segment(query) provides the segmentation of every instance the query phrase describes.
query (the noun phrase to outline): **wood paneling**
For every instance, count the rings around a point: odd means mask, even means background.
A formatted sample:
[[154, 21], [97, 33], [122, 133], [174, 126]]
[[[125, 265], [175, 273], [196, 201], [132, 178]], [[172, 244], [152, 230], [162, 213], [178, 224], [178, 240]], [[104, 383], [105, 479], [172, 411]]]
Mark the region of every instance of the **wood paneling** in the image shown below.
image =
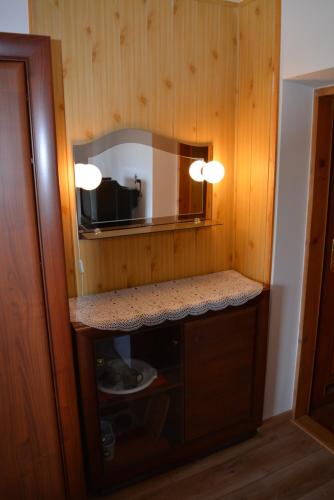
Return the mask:
[[224, 225], [211, 228], [193, 229], [147, 235], [121, 237], [102, 240], [88, 241], [82, 240], [80, 246], [81, 257], [85, 265], [85, 272], [82, 276], [83, 281], [82, 290], [86, 293], [102, 292], [115, 288], [121, 288], [153, 282], [157, 282], [213, 272], [218, 269], [225, 269], [230, 268], [229, 259], [218, 249], [225, 246]]
[[240, 18], [238, 92], [236, 147], [235, 194], [234, 262], [234, 268], [252, 278], [268, 283], [270, 279], [275, 168], [278, 78], [280, 1], [274, 0], [250, 0], [242, 3], [240, 7]]
[[[67, 142], [67, 155], [64, 151], [63, 100], [57, 84], [56, 101], [57, 127], [61, 129], [59, 150], [61, 193], [69, 291], [74, 296], [76, 272], [78, 293], [90, 293], [126, 286], [227, 269], [232, 267], [255, 279], [270, 282], [277, 115], [280, 0], [246, 0], [240, 4], [217, 0], [91, 0], [52, 1], [31, 0], [31, 32], [49, 35], [62, 44]], [[87, 139], [124, 127], [139, 127], [186, 141], [213, 142], [214, 156], [226, 166], [226, 177], [213, 190], [213, 218], [222, 221], [224, 226], [214, 229], [155, 235], [135, 236], [102, 241], [77, 242], [71, 147], [73, 142]], [[77, 263], [80, 252], [86, 274], [79, 276]], [[194, 242], [198, 243], [194, 256]], [[59, 56], [56, 63], [59, 70]]]
[[72, 195], [74, 182], [73, 169], [68, 169], [67, 140], [66, 134], [65, 111], [63, 84], [63, 79], [61, 43], [59, 41], [53, 40], [51, 44], [52, 59], [53, 87], [55, 107], [55, 123], [57, 134], [57, 146], [58, 172], [60, 192], [61, 210], [64, 239], [64, 243], [67, 277], [67, 286], [70, 297], [76, 295], [75, 257], [77, 249], [73, 237], [76, 230], [75, 219], [71, 216], [76, 210], [74, 197]]
[[[128, 127], [138, 127], [187, 141], [214, 142], [214, 157], [226, 166], [225, 180], [214, 188], [213, 217], [224, 222], [224, 227], [200, 231], [196, 230], [160, 235], [135, 236], [102, 241], [80, 242], [80, 250], [85, 269], [83, 279], [78, 275], [78, 291], [85, 293], [209, 272], [231, 268], [232, 261], [235, 95], [237, 57], [237, 25], [238, 9], [236, 4], [205, 2], [194, 0], [79, 0], [46, 2], [42, 0], [31, 0], [31, 32], [45, 34], [62, 43], [65, 105], [68, 151], [59, 155], [65, 240], [69, 289], [73, 295], [73, 243], [76, 239], [75, 230], [68, 221], [69, 214], [75, 219], [71, 146], [74, 141], [86, 140], [112, 130]], [[61, 129], [62, 98], [57, 92], [57, 124]]]

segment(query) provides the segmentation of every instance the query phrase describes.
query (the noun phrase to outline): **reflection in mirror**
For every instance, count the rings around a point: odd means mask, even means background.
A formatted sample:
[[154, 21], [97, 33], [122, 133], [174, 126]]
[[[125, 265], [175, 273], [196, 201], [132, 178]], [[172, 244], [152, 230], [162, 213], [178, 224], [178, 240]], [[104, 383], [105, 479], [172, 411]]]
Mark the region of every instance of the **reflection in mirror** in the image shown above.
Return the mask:
[[75, 164], [92, 164], [98, 167], [102, 174], [102, 182], [97, 188], [90, 191], [81, 188], [77, 188], [77, 204], [79, 232], [127, 227], [143, 226], [184, 221], [210, 219], [211, 191], [206, 182], [196, 182], [189, 176], [189, 166], [196, 160], [210, 161], [211, 157], [211, 145], [191, 145], [182, 143], [174, 139], [166, 138], [147, 131], [132, 129], [125, 129], [111, 133], [87, 143], [74, 145], [73, 150]]

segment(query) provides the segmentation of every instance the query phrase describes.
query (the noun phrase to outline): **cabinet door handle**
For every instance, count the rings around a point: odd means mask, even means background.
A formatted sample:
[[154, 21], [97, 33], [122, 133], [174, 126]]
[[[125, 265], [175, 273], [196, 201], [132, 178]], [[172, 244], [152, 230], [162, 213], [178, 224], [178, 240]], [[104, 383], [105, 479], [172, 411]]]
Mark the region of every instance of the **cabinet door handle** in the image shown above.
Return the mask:
[[330, 272], [333, 273], [334, 271], [334, 239], [332, 239], [331, 253], [330, 266]]

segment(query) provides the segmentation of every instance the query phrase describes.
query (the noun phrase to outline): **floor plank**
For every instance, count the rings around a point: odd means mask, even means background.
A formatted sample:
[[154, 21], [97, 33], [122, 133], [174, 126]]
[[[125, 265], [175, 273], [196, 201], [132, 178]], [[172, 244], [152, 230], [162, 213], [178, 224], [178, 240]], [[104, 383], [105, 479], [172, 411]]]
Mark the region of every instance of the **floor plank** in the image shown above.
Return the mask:
[[299, 498], [298, 500], [319, 500], [328, 499], [332, 500], [334, 497], [334, 479], [324, 484], [314, 490]]
[[[188, 465], [134, 485], [104, 498], [104, 500], [209, 500], [224, 499], [233, 500], [254, 499], [258, 500], [281, 499], [301, 499], [305, 500], [327, 498], [334, 498], [334, 456], [323, 448], [319, 444], [289, 421], [275, 423], [274, 419], [264, 425], [257, 436], [245, 442], [214, 454]], [[319, 496], [310, 496], [317, 491]]]
[[215, 498], [227, 500], [240, 500], [244, 499], [251, 500], [267, 500], [272, 499], [297, 500], [307, 493], [317, 488], [332, 479], [334, 475], [334, 459], [327, 450], [321, 449], [320, 450], [280, 470], [268, 475], [260, 481], [249, 484], [245, 487], [236, 491], [229, 495], [220, 495]]

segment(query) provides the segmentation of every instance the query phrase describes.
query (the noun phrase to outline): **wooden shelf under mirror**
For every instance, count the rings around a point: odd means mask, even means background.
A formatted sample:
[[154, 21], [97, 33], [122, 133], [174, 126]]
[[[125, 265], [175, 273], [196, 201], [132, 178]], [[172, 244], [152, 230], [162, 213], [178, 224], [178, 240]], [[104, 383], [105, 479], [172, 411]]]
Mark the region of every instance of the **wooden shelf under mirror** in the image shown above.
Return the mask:
[[155, 233], [169, 231], [175, 231], [198, 228], [205, 228], [217, 226], [223, 226], [222, 222], [210, 220], [186, 220], [188, 221], [183, 221], [164, 223], [159, 223], [135, 226], [134, 225], [114, 228], [83, 229], [79, 230], [79, 235], [80, 239], [92, 240], [115, 237], [132, 235], [150, 233]]

